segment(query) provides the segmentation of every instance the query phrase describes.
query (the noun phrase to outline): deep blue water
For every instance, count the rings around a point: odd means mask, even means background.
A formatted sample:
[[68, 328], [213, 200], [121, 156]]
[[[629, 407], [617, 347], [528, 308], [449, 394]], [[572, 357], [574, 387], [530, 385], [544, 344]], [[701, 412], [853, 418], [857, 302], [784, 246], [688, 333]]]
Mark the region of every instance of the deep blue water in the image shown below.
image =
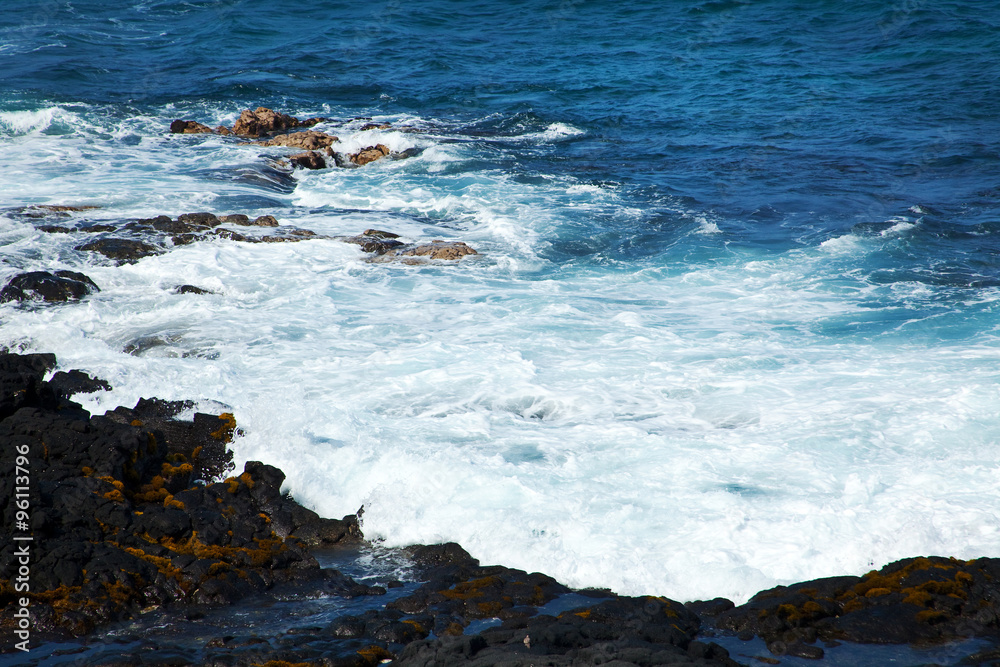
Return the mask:
[[859, 223], [880, 222], [917, 204], [930, 210], [925, 229], [903, 253], [885, 259], [891, 271], [936, 273], [944, 261], [953, 282], [994, 281], [998, 161], [997, 141], [1000, 10], [976, 2], [703, 2], [468, 2], [302, 3], [289, 11], [250, 1], [190, 2], [5, 2], [0, 57], [4, 109], [31, 108], [43, 102], [109, 105], [113, 113], [130, 114], [167, 105], [261, 104], [289, 110], [331, 104], [350, 113], [411, 114], [457, 120], [486, 135], [502, 135], [559, 121], [586, 130], [581, 138], [503, 165], [525, 179], [540, 171], [567, 172], [585, 180], [624, 183], [647, 215], [624, 235], [614, 220], [598, 221], [608, 234], [587, 251], [629, 261], [662, 251], [678, 223], [663, 201], [714, 213], [739, 242], [779, 250], [829, 237]]
[[[70, 240], [36, 232], [30, 221], [5, 215], [0, 232], [4, 274], [45, 267], [85, 269], [104, 290], [85, 304], [43, 311], [1, 307], [0, 344], [57, 352], [62, 362], [109, 378], [117, 390], [87, 403], [94, 410], [151, 396], [221, 400], [248, 430], [237, 455], [281, 464], [296, 495], [332, 517], [366, 506], [366, 532], [394, 544], [455, 538], [484, 560], [550, 572], [569, 583], [685, 597], [746, 596], [769, 584], [850, 572], [927, 551], [969, 557], [1000, 552], [997, 483], [1000, 382], [1000, 8], [989, 3], [952, 1], [472, 2], [429, 0], [362, 3], [302, 2], [280, 11], [262, 1], [124, 2], [5, 0], [0, 17], [0, 209], [29, 204], [97, 204], [102, 209], [73, 218], [99, 221], [200, 210], [273, 213], [294, 224], [337, 235], [389, 227], [413, 239], [443, 236], [476, 245], [483, 255], [457, 265], [400, 270], [365, 263], [356, 250], [318, 242], [287, 247], [191, 246], [121, 269], [75, 254]], [[230, 125], [241, 109], [258, 107], [332, 119], [341, 140], [421, 147], [420, 157], [360, 169], [274, 175], [261, 152], [218, 137], [170, 137], [165, 130], [174, 117]], [[217, 300], [181, 301], [166, 292], [179, 273], [226, 295]], [[414, 129], [369, 137], [345, 121], [364, 115]], [[128, 354], [129, 343], [154, 336], [163, 343], [147, 354]]]

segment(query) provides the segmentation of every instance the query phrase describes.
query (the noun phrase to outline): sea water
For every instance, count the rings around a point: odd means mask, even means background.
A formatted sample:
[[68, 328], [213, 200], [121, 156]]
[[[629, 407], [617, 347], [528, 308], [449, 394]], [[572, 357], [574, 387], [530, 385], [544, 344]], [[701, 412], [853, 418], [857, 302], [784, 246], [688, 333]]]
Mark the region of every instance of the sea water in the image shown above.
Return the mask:
[[[265, 460], [287, 473], [286, 488], [301, 502], [332, 518], [363, 510], [363, 531], [388, 546], [457, 541], [482, 561], [549, 573], [567, 585], [693, 599], [726, 596], [740, 603], [765, 587], [824, 576], [865, 572], [902, 557], [933, 554], [970, 558], [1000, 553], [1000, 344], [1000, 103], [996, 94], [999, 9], [959, 2], [614, 2], [599, 0], [497, 3], [394, 0], [372, 3], [304, 2], [280, 12], [260, 0], [131, 0], [114, 6], [92, 0], [6, 1], [0, 23], [0, 280], [28, 270], [82, 270], [102, 289], [77, 304], [0, 307], [0, 344], [18, 351], [55, 352], [62, 369], [78, 368], [111, 382], [113, 390], [74, 398], [95, 414], [146, 397], [199, 400], [198, 410], [234, 412], [243, 434], [233, 444], [238, 461]], [[327, 238], [271, 245], [207, 240], [121, 266], [73, 249], [88, 237], [39, 231], [39, 222], [75, 226], [197, 211], [262, 215], [330, 237], [385, 229], [409, 241], [460, 240], [480, 251], [459, 261], [411, 265], [371, 262], [358, 247]], [[242, 110], [263, 105], [301, 118], [323, 116], [342, 153], [379, 143], [416, 156], [352, 169], [284, 172], [272, 165], [281, 152], [214, 135], [169, 135], [174, 118], [231, 125]], [[34, 220], [14, 210], [31, 204], [98, 206], [60, 219]], [[176, 294], [180, 284], [193, 284], [214, 294]], [[369, 118], [392, 128], [362, 130]]]

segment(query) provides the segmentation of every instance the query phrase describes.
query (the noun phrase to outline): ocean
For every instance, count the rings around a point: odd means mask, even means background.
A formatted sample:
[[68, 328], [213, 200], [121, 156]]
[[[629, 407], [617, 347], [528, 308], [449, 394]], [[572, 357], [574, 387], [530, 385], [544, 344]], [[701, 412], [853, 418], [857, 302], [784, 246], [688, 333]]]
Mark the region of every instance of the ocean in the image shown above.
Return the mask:
[[[0, 344], [13, 350], [54, 352], [62, 369], [78, 368], [107, 380], [114, 389], [74, 398], [95, 414], [148, 397], [197, 400], [199, 411], [232, 411], [244, 434], [233, 444], [238, 461], [263, 460], [283, 469], [292, 496], [328, 517], [363, 511], [365, 536], [388, 546], [457, 541], [482, 561], [550, 574], [568, 585], [692, 600], [724, 596], [741, 603], [762, 588], [825, 576], [863, 573], [905, 556], [1000, 556], [1000, 7], [956, 0], [685, 2], [391, 0], [371, 3], [304, 2], [282, 9], [259, 0], [5, 0], [0, 25], [0, 285], [23, 271], [66, 269], [83, 272], [102, 290], [74, 304], [0, 304]], [[200, 211], [265, 215], [327, 237], [384, 229], [412, 242], [463, 241], [480, 254], [421, 265], [370, 262], [360, 247], [328, 238], [262, 245], [215, 238], [121, 265], [77, 249], [87, 234], [42, 232], [42, 223], [79, 227]], [[273, 164], [281, 149], [240, 145], [234, 136], [169, 134], [172, 119], [231, 126], [242, 110], [260, 105], [302, 118], [322, 116], [344, 152], [379, 143], [415, 156], [351, 169], [283, 170]], [[30, 205], [97, 206], [56, 219], [24, 216]], [[176, 294], [182, 283], [214, 293]]]

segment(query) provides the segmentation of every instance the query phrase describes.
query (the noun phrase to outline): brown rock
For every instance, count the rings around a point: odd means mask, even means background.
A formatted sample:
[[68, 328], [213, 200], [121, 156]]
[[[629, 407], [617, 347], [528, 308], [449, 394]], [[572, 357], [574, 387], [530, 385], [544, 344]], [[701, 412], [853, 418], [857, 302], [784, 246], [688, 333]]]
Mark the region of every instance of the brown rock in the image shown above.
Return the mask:
[[246, 224], [255, 226], [270, 227], [276, 227], [280, 225], [274, 216], [268, 215], [263, 215]]
[[244, 110], [232, 129], [233, 134], [248, 136], [261, 136], [298, 127], [308, 127], [327, 120], [323, 118], [312, 118], [302, 121], [289, 115], [280, 113], [264, 107], [258, 107], [255, 111]]
[[383, 144], [378, 144], [363, 149], [357, 153], [349, 155], [351, 162], [359, 166], [361, 166], [377, 160], [389, 155], [390, 149]]
[[178, 120], [173, 121], [170, 126], [170, 133], [189, 134], [212, 133], [215, 132], [208, 126], [192, 121]]
[[215, 215], [209, 212], [199, 212], [197, 213], [187, 213], [178, 216], [177, 221], [186, 225], [204, 227], [214, 227], [221, 224], [221, 220]]
[[309, 130], [309, 131], [298, 132], [277, 136], [272, 139], [264, 141], [252, 142], [257, 145], [268, 146], [284, 146], [300, 148], [308, 150], [317, 150], [330, 147], [333, 143], [337, 141], [338, 137], [321, 132]]
[[224, 223], [240, 225], [249, 225], [250, 223], [248, 216], [241, 214], [233, 214], [220, 216], [219, 217], [220, 222]]
[[365, 236], [375, 237], [382, 239], [398, 239], [400, 235], [389, 232], [381, 230], [373, 229], [368, 229], [361, 233]]
[[339, 238], [344, 242], [359, 245], [364, 252], [373, 253], [377, 255], [384, 255], [393, 249], [404, 246], [404, 244], [397, 240], [398, 235], [380, 230], [372, 229], [368, 229], [358, 236]]
[[392, 127], [391, 123], [367, 123], [360, 128], [360, 131], [365, 131], [375, 129], [389, 129]]
[[293, 166], [311, 169], [323, 169], [327, 166], [324, 157], [318, 153], [313, 151], [309, 151], [294, 155], [289, 158]]
[[459, 241], [451, 242], [447, 242], [440, 240], [435, 240], [430, 243], [418, 245], [398, 252], [397, 255], [401, 256], [420, 257], [426, 257], [430, 259], [453, 260], [457, 260], [466, 255], [473, 255], [479, 253], [463, 242]]

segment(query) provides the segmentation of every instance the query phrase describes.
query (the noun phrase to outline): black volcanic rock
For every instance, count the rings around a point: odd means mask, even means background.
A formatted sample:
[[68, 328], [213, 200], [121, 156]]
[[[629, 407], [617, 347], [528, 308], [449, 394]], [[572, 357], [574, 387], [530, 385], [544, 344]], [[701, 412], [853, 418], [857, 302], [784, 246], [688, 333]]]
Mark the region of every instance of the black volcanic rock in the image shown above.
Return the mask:
[[[47, 382], [42, 378], [56, 364], [53, 355], [21, 355], [0, 353], [0, 494], [13, 499], [17, 466], [29, 470], [30, 529], [33, 540], [30, 598], [36, 632], [83, 635], [108, 622], [134, 616], [149, 606], [227, 603], [266, 591], [277, 584], [297, 586], [311, 594], [355, 596], [384, 593], [383, 589], [361, 585], [334, 571], [322, 571], [301, 541], [276, 534], [270, 514], [293, 515], [302, 508], [280, 492], [281, 472], [262, 464], [249, 462], [241, 475], [217, 481], [232, 469], [232, 453], [225, 447], [238, 430], [231, 414], [211, 415], [196, 413], [192, 422], [175, 419], [190, 403], [143, 399], [133, 408], [118, 408], [101, 416], [92, 416], [65, 398], [68, 393], [107, 386], [78, 372], [64, 373]], [[18, 565], [13, 541], [0, 547], [0, 628], [14, 625], [13, 581]], [[4, 526], [21, 526], [12, 501], [3, 508]], [[347, 530], [336, 541], [356, 541], [359, 533]]]
[[818, 640], [866, 643], [936, 643], [971, 637], [1000, 637], [1000, 559], [984, 558], [968, 561], [938, 557], [921, 557], [901, 560], [861, 576], [844, 576], [821, 579], [761, 591], [745, 604], [713, 615], [712, 622], [716, 627], [749, 636], [756, 635], [764, 639], [774, 654], [802, 655], [815, 650], [802, 648]]
[[110, 391], [111, 387], [106, 381], [99, 379], [95, 379], [88, 374], [78, 370], [71, 370], [67, 372], [62, 371], [55, 373], [48, 383], [64, 396], [69, 396], [79, 393], [92, 393], [98, 391]]
[[75, 248], [76, 250], [94, 252], [101, 254], [120, 263], [133, 263], [145, 257], [162, 253], [159, 248], [143, 242], [135, 240], [118, 238], [106, 238], [80, 245]]
[[100, 289], [92, 280], [82, 273], [65, 270], [58, 270], [54, 272], [38, 271], [23, 273], [12, 278], [0, 292], [0, 302], [40, 300], [48, 302], [62, 302], [80, 299]]

